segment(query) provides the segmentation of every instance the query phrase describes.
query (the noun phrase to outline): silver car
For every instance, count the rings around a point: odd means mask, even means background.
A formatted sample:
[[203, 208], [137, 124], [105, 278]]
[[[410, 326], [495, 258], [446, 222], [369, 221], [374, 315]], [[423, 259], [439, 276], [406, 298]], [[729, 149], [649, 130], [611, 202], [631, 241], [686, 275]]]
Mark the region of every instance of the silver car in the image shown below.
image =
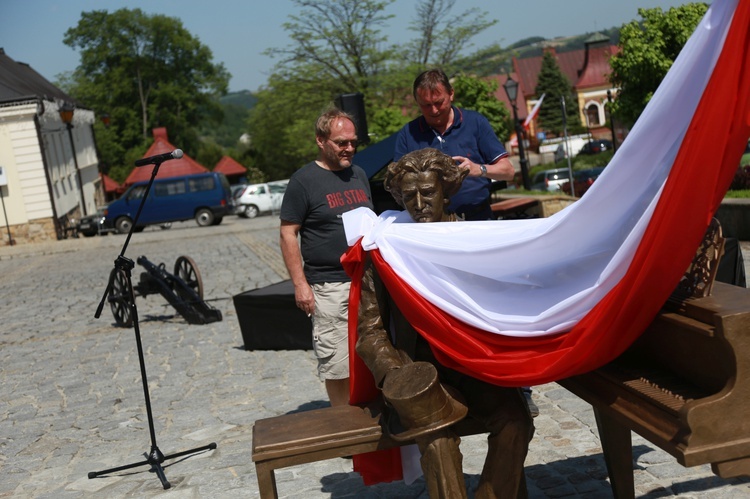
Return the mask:
[[536, 173], [533, 179], [531, 188], [532, 190], [549, 191], [560, 191], [563, 184], [569, 180], [569, 170], [566, 168], [560, 168], [556, 169], [546, 170]]

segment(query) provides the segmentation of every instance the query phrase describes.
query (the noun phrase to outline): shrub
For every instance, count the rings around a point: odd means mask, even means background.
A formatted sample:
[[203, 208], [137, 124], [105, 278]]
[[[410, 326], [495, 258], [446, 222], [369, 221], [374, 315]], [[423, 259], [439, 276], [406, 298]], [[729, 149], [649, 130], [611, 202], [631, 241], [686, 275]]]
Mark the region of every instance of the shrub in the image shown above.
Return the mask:
[[733, 180], [730, 186], [730, 190], [743, 190], [750, 189], [750, 165], [746, 165], [738, 168], [736, 172]]

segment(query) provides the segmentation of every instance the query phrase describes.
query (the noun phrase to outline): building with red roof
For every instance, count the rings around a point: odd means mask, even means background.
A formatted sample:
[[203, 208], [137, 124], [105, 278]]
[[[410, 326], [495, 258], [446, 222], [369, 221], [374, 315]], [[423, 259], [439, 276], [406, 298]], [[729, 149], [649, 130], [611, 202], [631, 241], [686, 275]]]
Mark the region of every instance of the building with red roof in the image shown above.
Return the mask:
[[[161, 165], [157, 174], [157, 178], [164, 178], [209, 172], [209, 170], [197, 162], [186, 154], [183, 154], [182, 158], [165, 161]], [[166, 128], [153, 128], [153, 132], [154, 141], [144, 155], [144, 158], [172, 152], [177, 148], [169, 142]], [[153, 166], [149, 165], [141, 167], [135, 167], [128, 176], [123, 185], [127, 187], [137, 182], [146, 181], [150, 179], [153, 172]]]
[[[554, 54], [561, 71], [571, 83], [577, 96], [580, 113], [581, 123], [588, 126], [595, 135], [597, 130], [603, 130], [606, 121], [605, 106], [608, 99], [608, 90], [613, 95], [617, 93], [609, 81], [610, 66], [609, 61], [612, 56], [619, 52], [619, 47], [611, 44], [609, 38], [599, 32], [585, 40], [585, 49], [559, 53], [552, 46], [544, 49]], [[519, 95], [518, 100], [519, 118], [523, 119], [537, 102], [538, 97], [535, 91], [542, 62], [542, 56], [521, 59], [513, 58], [514, 77], [519, 83]], [[507, 103], [507, 98], [502, 87], [506, 77], [502, 77], [496, 96]]]
[[223, 156], [214, 168], [214, 172], [222, 173], [227, 177], [231, 184], [240, 183], [239, 179], [246, 177], [247, 169], [234, 159], [228, 156]]
[[104, 173], [100, 173], [101, 180], [102, 186], [104, 193], [106, 202], [112, 201], [118, 197], [124, 192], [125, 188], [118, 183], [110, 177]]

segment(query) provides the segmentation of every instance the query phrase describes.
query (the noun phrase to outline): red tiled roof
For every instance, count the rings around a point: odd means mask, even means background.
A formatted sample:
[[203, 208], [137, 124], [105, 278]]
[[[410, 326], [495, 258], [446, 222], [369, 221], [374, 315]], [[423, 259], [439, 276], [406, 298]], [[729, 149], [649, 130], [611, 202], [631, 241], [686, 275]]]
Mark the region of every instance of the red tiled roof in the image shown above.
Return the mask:
[[[535, 90], [538, 82], [538, 75], [541, 69], [542, 61], [543, 56], [539, 56], [521, 59], [513, 59], [514, 66], [524, 84], [523, 89], [525, 96], [531, 96], [536, 94]], [[568, 79], [574, 87], [579, 78], [579, 72], [582, 68], [585, 60], [585, 50], [580, 50], [561, 53], [556, 53], [554, 48], [550, 49], [554, 54], [561, 71]]]
[[104, 191], [107, 193], [113, 193], [117, 192], [121, 188], [120, 184], [113, 180], [112, 178], [102, 172], [101, 175]]
[[247, 169], [231, 157], [227, 156], [223, 156], [219, 162], [218, 162], [213, 171], [216, 172], [222, 173], [227, 176], [232, 175], [241, 175], [246, 173]]
[[619, 47], [610, 45], [604, 46], [592, 46], [589, 48], [588, 59], [582, 73], [575, 84], [575, 87], [579, 89], [605, 85], [609, 85], [608, 77], [611, 71], [609, 61], [612, 56], [619, 52]]
[[[186, 175], [208, 172], [209, 170], [195, 161], [185, 153], [182, 158], [165, 161], [159, 168], [157, 178], [165, 178]], [[146, 152], [143, 157], [148, 157], [171, 152], [177, 148], [168, 141], [166, 128], [153, 128], [154, 142]], [[144, 181], [148, 181], [151, 177], [153, 170], [153, 166], [135, 167], [126, 179], [123, 185], [130, 185], [137, 182]]]
[[[524, 86], [524, 80], [519, 78], [518, 74], [514, 72], [509, 76], [519, 82], [519, 89], [516, 101], [517, 110], [519, 119], [525, 119], [527, 115], [526, 95], [533, 95], [533, 91], [528, 91]], [[502, 74], [489, 76], [487, 79], [494, 80], [498, 83], [498, 87], [494, 94], [497, 99], [504, 103], [512, 115], [512, 106], [508, 98], [503, 86], [508, 79], [508, 75]]]

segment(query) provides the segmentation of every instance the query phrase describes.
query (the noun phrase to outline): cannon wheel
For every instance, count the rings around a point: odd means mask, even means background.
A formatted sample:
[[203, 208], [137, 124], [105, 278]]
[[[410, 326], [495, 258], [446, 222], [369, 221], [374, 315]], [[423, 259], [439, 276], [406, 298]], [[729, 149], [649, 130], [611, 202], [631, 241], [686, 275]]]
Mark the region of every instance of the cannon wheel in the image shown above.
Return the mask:
[[[201, 301], [203, 298], [203, 286], [201, 277], [196, 264], [189, 256], [181, 256], [176, 259], [174, 270], [174, 275], [178, 277], [200, 297]], [[190, 300], [193, 297], [183, 297], [181, 298]], [[179, 293], [176, 289], [175, 291]]]
[[131, 327], [133, 324], [133, 319], [131, 311], [131, 296], [128, 287], [127, 277], [124, 270], [118, 269], [113, 269], [111, 277], [112, 286], [108, 300], [116, 322], [119, 326], [126, 327]]

